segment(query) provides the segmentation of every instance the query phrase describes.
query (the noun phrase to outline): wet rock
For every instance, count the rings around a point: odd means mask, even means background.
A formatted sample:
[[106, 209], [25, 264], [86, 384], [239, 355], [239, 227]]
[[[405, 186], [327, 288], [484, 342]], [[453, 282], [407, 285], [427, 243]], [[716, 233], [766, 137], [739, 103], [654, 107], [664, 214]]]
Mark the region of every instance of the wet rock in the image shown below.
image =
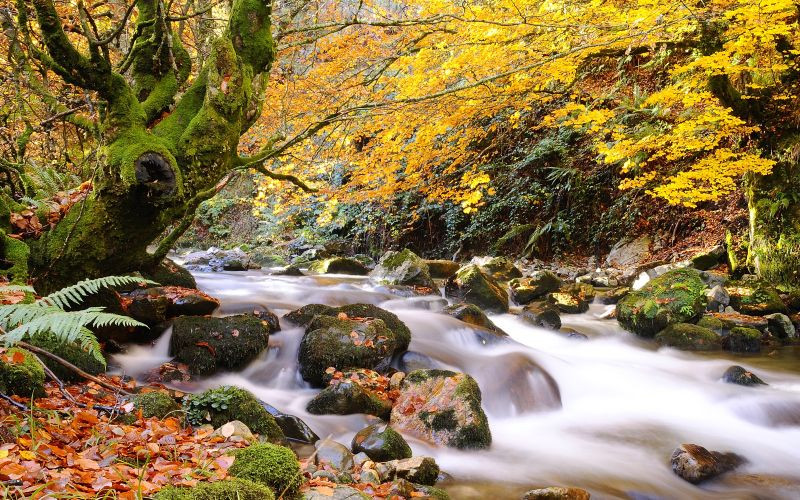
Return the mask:
[[788, 340], [792, 341], [797, 339], [797, 335], [795, 327], [791, 320], [787, 315], [780, 313], [774, 313], [776, 314], [767, 315], [768, 325], [770, 331], [774, 336], [783, 340]]
[[726, 383], [741, 385], [745, 386], [768, 385], [756, 375], [742, 367], [737, 365], [729, 367], [722, 376], [721, 380]]
[[444, 308], [442, 312], [459, 320], [470, 325], [506, 336], [507, 334], [494, 324], [480, 308], [473, 304], [460, 303], [451, 305]]
[[590, 500], [590, 494], [583, 489], [571, 487], [549, 487], [527, 491], [521, 500]]
[[251, 431], [258, 434], [264, 439], [274, 443], [283, 442], [284, 436], [275, 420], [252, 393], [243, 389], [231, 386], [223, 386], [218, 388], [208, 390], [198, 395], [189, 395], [184, 400], [185, 417], [188, 424], [196, 426], [208, 423], [217, 428], [231, 421], [238, 420], [245, 424]]
[[688, 482], [696, 484], [715, 477], [723, 473], [734, 469], [745, 462], [742, 457], [733, 453], [723, 453], [712, 451], [694, 444], [684, 444], [674, 450], [671, 457], [671, 463], [673, 472]]
[[440, 369], [445, 367], [441, 363], [426, 355], [415, 351], [407, 351], [401, 356], [398, 368], [404, 372], [409, 373], [413, 371], [424, 369]]
[[589, 310], [589, 302], [577, 295], [566, 292], [557, 292], [548, 294], [547, 299], [548, 303], [554, 306], [560, 312], [568, 314], [577, 314], [584, 313]]
[[316, 455], [315, 459], [318, 466], [322, 467], [325, 466], [339, 472], [343, 472], [351, 470], [354, 466], [353, 455], [347, 447], [339, 443], [328, 439], [316, 442]]
[[146, 381], [149, 383], [162, 383], [162, 384], [178, 382], [189, 382], [191, 379], [191, 374], [188, 366], [184, 363], [175, 363], [170, 362], [160, 365], [149, 372], [146, 376]]
[[165, 296], [158, 292], [158, 288], [152, 288], [145, 290], [136, 290], [122, 297], [123, 302], [128, 302], [127, 307], [128, 315], [134, 319], [143, 323], [151, 327], [156, 325], [165, 321], [167, 317], [167, 310], [170, 304], [170, 300]]
[[635, 267], [646, 260], [650, 254], [650, 247], [652, 243], [652, 239], [648, 236], [643, 236], [634, 240], [626, 239], [621, 240], [613, 246], [608, 255], [605, 262], [607, 266], [624, 269]]
[[730, 296], [725, 288], [721, 285], [717, 285], [706, 292], [707, 302], [707, 310], [715, 312], [722, 312], [730, 303]]
[[156, 287], [145, 289], [135, 290], [125, 296], [130, 316], [148, 325], [152, 326], [162, 322], [169, 318], [180, 316], [202, 316], [212, 314], [220, 305], [218, 300], [198, 290], [173, 286], [166, 287]]
[[390, 481], [400, 479], [406, 480], [418, 484], [431, 486], [436, 483], [440, 470], [434, 459], [430, 457], [417, 456], [410, 458], [395, 460], [375, 464], [375, 468], [378, 472], [382, 481]]
[[436, 444], [464, 449], [485, 448], [491, 444], [491, 436], [486, 416], [481, 407], [481, 392], [476, 382], [469, 375], [442, 370], [419, 370], [408, 374], [404, 380], [398, 397], [392, 410], [390, 421], [393, 427], [401, 431]]
[[705, 286], [697, 270], [692, 269], [676, 269], [648, 282], [642, 289], [630, 293], [617, 303], [616, 316], [621, 326], [643, 337], [652, 337], [672, 324], [689, 322], [700, 315], [706, 308]]
[[710, 315], [706, 315], [701, 321], [708, 321], [704, 318], [712, 318], [720, 322], [723, 330], [729, 330], [736, 327], [752, 328], [764, 332], [768, 327], [768, 319], [764, 317], [744, 315], [736, 312], [725, 312], [723, 313], [714, 313]]
[[729, 335], [724, 338], [724, 346], [732, 352], [739, 353], [757, 353], [761, 351], [761, 347], [762, 333], [756, 329], [741, 327], [736, 327], [730, 330]]
[[378, 396], [350, 379], [341, 379], [333, 382], [314, 397], [307, 405], [307, 411], [312, 414], [322, 415], [329, 414], [345, 415], [362, 413], [376, 416], [388, 420], [392, 406], [389, 400]]
[[209, 375], [221, 370], [241, 370], [267, 348], [271, 331], [268, 323], [252, 315], [243, 314], [221, 318], [213, 317], [182, 317], [174, 319], [172, 336], [170, 340], [170, 351], [178, 361], [188, 365], [192, 374], [201, 375]]
[[316, 315], [339, 317], [342, 313], [348, 317], [369, 319], [374, 318], [380, 319], [393, 332], [397, 346], [397, 352], [404, 351], [408, 348], [411, 338], [411, 333], [408, 328], [395, 314], [371, 304], [352, 304], [336, 307], [319, 304], [309, 304], [287, 314], [283, 317], [296, 324], [307, 327]]
[[381, 480], [379, 475], [377, 471], [372, 469], [366, 469], [361, 471], [359, 479], [360, 483], [377, 485], [381, 485]]
[[481, 403], [492, 415], [505, 416], [516, 416], [538, 411], [543, 411], [561, 408], [560, 390], [556, 380], [545, 370], [529, 357], [519, 352], [513, 352], [497, 356], [476, 369], [474, 375], [483, 381], [482, 393], [488, 395]]
[[165, 259], [151, 271], [142, 273], [144, 277], [153, 281], [163, 286], [178, 286], [192, 289], [196, 289], [197, 285], [196, 281], [190, 272], [170, 259]]
[[29, 351], [18, 348], [10, 348], [0, 356], [0, 392], [7, 395], [11, 394], [26, 398], [39, 398], [47, 396], [44, 388], [45, 372], [35, 355]]
[[396, 431], [386, 424], [373, 424], [361, 430], [354, 436], [351, 446], [353, 453], [364, 453], [372, 460], [376, 462], [381, 462], [411, 458], [412, 454], [412, 450], [402, 436]]
[[618, 287], [602, 292], [597, 295], [597, 300], [602, 304], [607, 305], [611, 305], [616, 304], [623, 298], [630, 293], [631, 289], [628, 287]]
[[337, 484], [331, 492], [331, 487], [313, 486], [303, 492], [303, 500], [370, 500], [369, 496], [354, 488], [348, 486]]
[[323, 387], [323, 377], [330, 366], [341, 371], [352, 368], [381, 369], [387, 367], [392, 356], [399, 348], [393, 331], [387, 328], [383, 320], [375, 318], [343, 319], [348, 316], [337, 317], [317, 315], [309, 324], [301, 341], [298, 356], [300, 371], [302, 378], [316, 387]]
[[428, 266], [425, 261], [408, 249], [397, 252], [395, 251], [390, 251], [383, 255], [378, 264], [370, 275], [374, 280], [384, 283], [394, 285], [416, 285], [431, 288], [435, 288]]
[[[91, 375], [98, 375], [106, 372], [107, 364], [102, 354], [93, 355], [87, 351], [80, 345], [74, 342], [64, 342], [49, 332], [40, 332], [31, 337], [26, 339], [27, 343], [45, 350], [71, 363]], [[59, 378], [63, 381], [84, 383], [85, 381], [80, 375], [48, 357], [43, 356], [41, 361]]]
[[249, 254], [251, 262], [256, 266], [263, 268], [270, 268], [282, 266], [286, 266], [287, 264], [286, 259], [281, 255], [273, 253], [269, 253], [268, 251], [263, 251], [259, 248], [252, 249]]
[[238, 441], [253, 442], [255, 437], [249, 428], [242, 421], [235, 420], [222, 425], [211, 434], [210, 438], [220, 437], [224, 440], [231, 441]]
[[504, 313], [508, 311], [508, 293], [491, 277], [474, 264], [470, 264], [459, 269], [457, 273], [449, 278], [445, 286], [445, 293], [447, 297], [473, 304], [488, 312], [499, 313]]
[[694, 268], [703, 271], [708, 270], [718, 265], [726, 255], [726, 251], [725, 247], [721, 245], [717, 245], [709, 250], [697, 254], [690, 259]]
[[186, 269], [193, 271], [207, 272], [232, 271], [241, 271], [260, 266], [252, 263], [249, 257], [244, 251], [239, 248], [235, 248], [230, 250], [224, 250], [213, 247], [203, 252], [193, 252], [185, 256], [184, 265]]
[[275, 275], [290, 276], [305, 276], [305, 274], [299, 266], [295, 264], [292, 264], [280, 269], [272, 272], [271, 274]]
[[456, 262], [448, 260], [425, 260], [425, 262], [428, 266], [431, 277], [437, 279], [445, 279], [456, 273], [461, 266]]
[[322, 274], [335, 274], [358, 275], [366, 276], [370, 271], [363, 263], [353, 258], [341, 257], [334, 257], [314, 262], [309, 268], [310, 271]]
[[787, 308], [777, 291], [772, 287], [758, 283], [751, 285], [747, 283], [741, 283], [727, 288], [730, 295], [730, 304], [735, 310], [747, 315], [762, 316], [777, 313], [788, 313]]
[[573, 329], [568, 327], [563, 327], [559, 332], [569, 339], [584, 341], [582, 340], [588, 340], [589, 338], [588, 336]]
[[515, 265], [512, 259], [505, 257], [494, 257], [483, 261], [482, 264], [473, 259], [473, 263], [477, 263], [484, 271], [497, 281], [508, 281], [512, 279], [522, 277], [522, 273]]
[[539, 299], [552, 292], [558, 291], [562, 285], [562, 281], [556, 274], [551, 271], [545, 270], [535, 271], [529, 278], [519, 278], [511, 280], [509, 284], [512, 298], [516, 304], [527, 304], [534, 300]]
[[656, 335], [655, 339], [658, 344], [662, 346], [666, 346], [682, 350], [695, 351], [706, 351], [717, 350], [721, 348], [721, 336], [709, 329], [692, 324], [684, 323], [678, 323], [669, 326], [664, 330]]
[[538, 302], [540, 303], [528, 304], [522, 311], [519, 316], [524, 322], [536, 327], [552, 330], [559, 330], [562, 324], [559, 311], [556, 305], [550, 303]]
[[262, 406], [274, 419], [283, 432], [284, 436], [288, 439], [300, 443], [312, 444], [320, 440], [317, 435], [303, 420], [296, 416], [287, 414], [281, 412], [271, 405], [261, 402]]

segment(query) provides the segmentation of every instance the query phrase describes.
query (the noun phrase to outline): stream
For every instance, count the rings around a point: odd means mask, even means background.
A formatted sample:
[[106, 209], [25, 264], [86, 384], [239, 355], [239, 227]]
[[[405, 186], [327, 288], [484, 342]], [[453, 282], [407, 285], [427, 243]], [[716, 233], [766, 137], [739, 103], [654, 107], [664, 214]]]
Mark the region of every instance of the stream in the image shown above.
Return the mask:
[[[582, 341], [526, 325], [513, 314], [491, 315], [492, 321], [510, 335], [510, 340], [493, 341], [447, 315], [435, 313], [446, 303], [441, 297], [400, 298], [365, 278], [333, 275], [299, 277], [273, 276], [264, 271], [195, 274], [200, 289], [222, 301], [218, 316], [267, 308], [280, 316], [305, 304], [320, 303], [336, 306], [352, 303], [371, 303], [396, 313], [413, 332], [410, 350], [425, 356], [408, 355], [410, 365], [428, 357], [427, 363], [471, 374], [480, 385], [493, 439], [490, 450], [465, 451], [437, 448], [409, 438], [414, 455], [430, 455], [453, 479], [440, 485], [455, 499], [519, 499], [528, 488], [558, 485], [575, 486], [589, 490], [594, 498], [799, 498], [800, 487], [800, 349], [791, 347], [753, 357], [734, 356], [727, 353], [698, 354], [658, 348], [621, 329], [615, 320], [599, 319], [611, 306], [593, 304], [586, 314], [562, 316], [563, 325], [590, 337]], [[365, 415], [317, 416], [305, 412], [306, 403], [318, 392], [301, 380], [297, 368], [297, 351], [304, 330], [282, 320], [282, 331], [270, 336], [270, 348], [242, 372], [216, 375], [197, 384], [197, 389], [227, 384], [244, 387], [283, 412], [299, 416], [321, 437], [329, 436], [347, 446], [356, 432], [367, 425]], [[674, 475], [668, 462], [673, 449], [681, 443], [697, 443], [711, 450], [734, 451], [749, 461], [735, 472], [699, 488]], [[136, 377], [169, 360], [169, 329], [153, 346], [134, 346], [113, 360], [122, 372]], [[732, 363], [751, 369], [769, 385], [753, 388], [723, 383], [718, 379]]]

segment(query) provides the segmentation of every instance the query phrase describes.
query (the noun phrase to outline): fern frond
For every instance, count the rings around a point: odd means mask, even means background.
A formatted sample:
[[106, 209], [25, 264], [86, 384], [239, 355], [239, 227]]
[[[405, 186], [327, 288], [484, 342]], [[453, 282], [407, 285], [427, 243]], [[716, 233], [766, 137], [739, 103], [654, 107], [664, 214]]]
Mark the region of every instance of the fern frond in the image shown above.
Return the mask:
[[83, 350], [90, 354], [95, 359], [105, 367], [107, 362], [102, 354], [102, 349], [97, 339], [93, 333], [86, 328], [82, 328], [79, 333], [76, 342], [80, 347]]
[[0, 287], [0, 293], [12, 292], [16, 292], [35, 293], [35, 291], [33, 287], [26, 285], [6, 285]]
[[141, 283], [152, 285], [157, 285], [158, 283], [143, 278], [130, 276], [111, 276], [103, 278], [84, 280], [46, 296], [37, 301], [47, 305], [57, 306], [63, 309], [79, 304], [84, 298], [97, 292], [104, 288], [115, 287]]
[[129, 317], [103, 312], [103, 307], [94, 307], [78, 311], [65, 312], [61, 310], [44, 315], [22, 324], [12, 330], [7, 332], [4, 338], [6, 344], [11, 345], [26, 338], [32, 337], [40, 333], [48, 332], [52, 334], [62, 343], [74, 343], [79, 337], [82, 330], [91, 325], [96, 327], [111, 326], [135, 327], [147, 326]]
[[4, 330], [8, 330], [41, 317], [63, 311], [60, 307], [44, 305], [39, 303], [34, 303], [30, 304], [22, 304], [4, 305], [0, 306], [0, 325]]

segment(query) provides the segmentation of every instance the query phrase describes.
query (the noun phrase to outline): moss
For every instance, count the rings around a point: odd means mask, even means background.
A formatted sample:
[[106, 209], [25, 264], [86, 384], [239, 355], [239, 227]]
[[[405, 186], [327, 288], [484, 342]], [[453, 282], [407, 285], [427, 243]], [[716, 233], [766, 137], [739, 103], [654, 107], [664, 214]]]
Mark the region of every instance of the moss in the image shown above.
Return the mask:
[[761, 345], [762, 333], [756, 329], [744, 327], [733, 327], [726, 339], [726, 346], [729, 351], [740, 353], [756, 353], [761, 351]]
[[274, 59], [275, 49], [271, 34], [270, 23], [271, 3], [258, 0], [239, 0], [233, 3], [229, 20], [229, 26], [225, 34], [233, 39], [236, 54], [257, 72], [262, 72], [267, 70]]
[[324, 274], [368, 275], [369, 271], [366, 266], [357, 260], [344, 257], [335, 257], [319, 261], [315, 261], [309, 268], [310, 271]]
[[477, 266], [472, 264], [461, 268], [458, 272], [447, 281], [445, 288], [446, 295], [478, 306], [490, 312], [503, 313], [508, 311], [508, 294], [505, 289], [498, 284]]
[[[256, 398], [253, 394], [243, 389], [230, 386], [223, 386], [219, 388], [209, 390], [197, 396], [188, 396], [184, 401], [184, 407], [186, 411], [187, 422], [192, 425], [203, 423], [208, 423], [217, 428], [231, 421], [238, 420], [245, 424], [253, 432], [259, 434], [271, 442], [281, 442], [284, 438], [283, 433], [272, 416]], [[216, 408], [211, 405], [217, 402]], [[192, 419], [198, 417], [199, 422]], [[225, 404], [218, 404], [223, 400]]]
[[455, 413], [455, 410], [449, 409], [434, 414], [430, 414], [427, 412], [421, 412], [420, 417], [431, 429], [436, 431], [441, 430], [448, 430], [452, 431], [457, 429], [458, 423]]
[[400, 285], [419, 286], [429, 288], [434, 288], [435, 284], [433, 283], [427, 263], [412, 251], [406, 248], [401, 251], [390, 251], [385, 253], [372, 273], [371, 276], [380, 282], [392, 285]]
[[[13, 394], [28, 398], [38, 398], [46, 396], [44, 388], [45, 374], [44, 370], [33, 354], [25, 350], [17, 348], [10, 348], [2, 356], [9, 361], [0, 360], [0, 392], [7, 394]], [[14, 362], [14, 358], [18, 358], [21, 354], [23, 359], [20, 363]]]
[[286, 319], [298, 325], [305, 327], [313, 320], [315, 316], [320, 315], [335, 316], [338, 314], [338, 310], [333, 307], [321, 304], [309, 304], [288, 313], [283, 317]]
[[391, 403], [387, 400], [383, 400], [352, 381], [345, 380], [327, 387], [310, 400], [307, 406], [307, 411], [312, 414], [321, 415], [337, 414], [335, 415], [364, 414], [372, 415], [388, 420], [391, 410]]
[[197, 285], [196, 281], [190, 272], [169, 259], [165, 259], [162, 263], [158, 264], [155, 268], [143, 274], [147, 278], [158, 283], [163, 286], [178, 286], [186, 288], [196, 289]]
[[135, 395], [132, 399], [135, 409], [141, 411], [144, 418], [151, 418], [153, 417], [161, 419], [171, 416], [176, 416], [181, 409], [180, 405], [170, 395], [156, 391]]
[[655, 340], [661, 345], [675, 348], [683, 350], [704, 351], [715, 350], [721, 348], [721, 338], [714, 331], [700, 326], [684, 323], [672, 324], [666, 329], [655, 336]]
[[244, 479], [232, 478], [215, 482], [201, 482], [190, 488], [181, 488], [170, 486], [165, 487], [154, 496], [154, 500], [273, 500], [275, 497], [272, 491], [266, 486]]
[[720, 332], [725, 329], [724, 323], [719, 319], [713, 316], [709, 315], [705, 315], [698, 321], [697, 326], [705, 328], [712, 330], [716, 332]]
[[449, 494], [444, 490], [431, 486], [415, 484], [414, 489], [418, 492], [422, 493], [424, 496], [418, 498], [426, 499], [437, 500], [450, 500]]
[[487, 262], [482, 266], [492, 277], [500, 281], [508, 281], [512, 279], [522, 277], [522, 272], [515, 266], [514, 261], [507, 257], [494, 257]]
[[545, 270], [535, 272], [530, 278], [519, 278], [511, 280], [509, 284], [511, 291], [513, 300], [519, 304], [526, 304], [549, 293], [558, 291], [562, 285], [562, 281], [555, 273]]
[[269, 487], [279, 496], [286, 494], [291, 497], [296, 494], [302, 483], [302, 475], [299, 463], [293, 451], [285, 447], [265, 443], [261, 444], [255, 444], [235, 452], [235, 459], [228, 471], [231, 476], [252, 481]]
[[473, 304], [454, 304], [444, 308], [442, 312], [459, 320], [470, 325], [476, 326], [487, 330], [505, 335], [505, 332], [495, 325], [481, 309]]
[[393, 429], [387, 424], [380, 423], [368, 426], [357, 433], [352, 440], [351, 447], [353, 453], [365, 453], [369, 458], [375, 462], [383, 462], [400, 459], [411, 458], [412, 454], [412, 450], [402, 435]]
[[787, 308], [776, 289], [763, 283], [753, 286], [733, 284], [727, 288], [730, 294], [732, 307], [744, 314], [751, 315], [765, 315], [777, 313], [787, 313]]
[[569, 292], [556, 292], [548, 295], [548, 302], [556, 307], [561, 312], [571, 314], [577, 314], [586, 312], [589, 308], [589, 302], [579, 296]]
[[[73, 343], [63, 343], [50, 333], [41, 333], [28, 340], [30, 344], [43, 349], [64, 359], [86, 372], [92, 375], [97, 375], [105, 372], [106, 368], [105, 360], [101, 361], [94, 356], [77, 345]], [[61, 380], [71, 382], [78, 382], [84, 380], [81, 376], [58, 363], [44, 356], [39, 357]]]
[[2, 231], [0, 231], [2, 243], [2, 254], [5, 261], [11, 264], [10, 267], [3, 269], [0, 273], [8, 278], [11, 283], [21, 285], [26, 284], [29, 277], [29, 270], [28, 261], [30, 254], [30, 248], [22, 241], [9, 237]]

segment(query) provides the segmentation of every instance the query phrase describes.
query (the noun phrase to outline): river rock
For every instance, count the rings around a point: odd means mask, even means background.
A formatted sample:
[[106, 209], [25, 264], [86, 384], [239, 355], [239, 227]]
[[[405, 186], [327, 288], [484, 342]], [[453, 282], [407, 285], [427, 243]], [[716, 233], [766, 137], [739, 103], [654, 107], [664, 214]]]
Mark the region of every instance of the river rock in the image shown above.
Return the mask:
[[328, 386], [310, 400], [307, 406], [307, 411], [312, 414], [322, 415], [329, 414], [345, 415], [362, 413], [376, 416], [383, 419], [388, 419], [392, 408], [392, 404], [385, 395], [381, 396], [367, 386], [351, 379], [351, 372], [347, 372], [341, 379], [331, 380]]
[[724, 346], [732, 352], [739, 353], [757, 353], [761, 351], [761, 347], [762, 333], [756, 329], [741, 327], [734, 327], [724, 339]]
[[177, 286], [196, 290], [197, 286], [196, 280], [190, 272], [170, 259], [166, 258], [153, 269], [147, 272], [143, 272], [143, 276], [163, 286]]
[[187, 316], [176, 318], [173, 323], [173, 332], [170, 342], [170, 350], [178, 361], [188, 365], [192, 374], [209, 375], [221, 370], [235, 370], [242, 369], [259, 355], [268, 345], [269, 336], [272, 331], [268, 322], [251, 315], [244, 314], [220, 318], [214, 317], [191, 317]]
[[303, 500], [370, 500], [371, 497], [354, 488], [336, 483], [335, 487], [319, 486], [313, 486], [303, 492]]
[[354, 436], [351, 446], [353, 453], [364, 453], [372, 460], [376, 462], [381, 462], [411, 458], [412, 451], [408, 444], [402, 436], [388, 425], [383, 423], [371, 425], [361, 430]]
[[708, 250], [697, 254], [690, 259], [693, 267], [698, 270], [705, 271], [717, 266], [727, 254], [725, 247], [721, 245], [718, 245]]
[[721, 337], [712, 330], [692, 324], [684, 323], [678, 323], [669, 326], [664, 330], [656, 335], [655, 339], [658, 344], [662, 346], [666, 346], [682, 350], [695, 351], [706, 351], [717, 350], [721, 348]]
[[700, 315], [706, 308], [705, 285], [697, 270], [684, 268], [674, 270], [650, 281], [641, 289], [630, 293], [617, 303], [616, 315], [620, 324], [626, 329], [644, 337], [652, 337], [672, 324], [689, 322]]
[[325, 466], [329, 467], [338, 472], [346, 472], [351, 470], [354, 466], [353, 455], [347, 447], [339, 443], [328, 439], [316, 442], [316, 455], [315, 460], [317, 465], [321, 467]]
[[274, 407], [261, 401], [262, 406], [274, 419], [283, 432], [285, 437], [290, 440], [301, 443], [312, 444], [319, 440], [317, 434], [299, 417], [281, 412]]
[[504, 313], [508, 311], [508, 293], [491, 277], [474, 264], [470, 264], [459, 269], [457, 273], [448, 279], [445, 286], [445, 293], [447, 297], [473, 304], [489, 312], [498, 313]]
[[375, 464], [375, 469], [378, 473], [382, 481], [392, 481], [398, 479], [403, 479], [418, 484], [431, 486], [435, 484], [441, 470], [432, 457], [417, 456], [403, 459], [393, 460]]
[[735, 384], [744, 386], [767, 385], [766, 383], [753, 373], [740, 366], [737, 365], [729, 367], [722, 376], [721, 380], [726, 383]]
[[552, 330], [559, 330], [562, 324], [558, 308], [552, 303], [539, 302], [526, 305], [519, 316], [522, 321], [536, 327]]
[[548, 294], [547, 299], [548, 303], [554, 306], [560, 312], [568, 314], [578, 314], [583, 313], [589, 310], [589, 302], [578, 295], [567, 292], [561, 291]]
[[515, 265], [513, 260], [507, 257], [494, 257], [484, 260], [482, 264], [473, 259], [473, 263], [479, 264], [481, 268], [494, 279], [500, 281], [508, 281], [512, 279], [522, 277], [522, 273]]
[[425, 369], [441, 369], [445, 368], [442, 363], [424, 354], [414, 351], [406, 351], [401, 357], [399, 361], [399, 369], [407, 373], [418, 370]]
[[174, 286], [166, 286], [135, 290], [123, 296], [123, 300], [127, 303], [128, 312], [131, 317], [151, 326], [158, 324], [169, 318], [180, 316], [202, 316], [212, 314], [220, 305], [218, 300], [198, 290]]
[[715, 312], [723, 312], [730, 303], [730, 296], [725, 288], [718, 284], [706, 292], [707, 302], [707, 310]]
[[597, 295], [597, 299], [601, 304], [608, 305], [612, 305], [616, 304], [623, 298], [631, 292], [631, 289], [628, 287], [618, 287], [602, 292]]
[[352, 368], [363, 368], [379, 370], [388, 367], [390, 359], [399, 348], [394, 332], [387, 327], [382, 319], [352, 316], [359, 319], [351, 319], [347, 316], [338, 317], [318, 315], [311, 320], [301, 341], [298, 356], [300, 371], [302, 378], [316, 387], [323, 387], [323, 378], [328, 368], [332, 367], [341, 371]]
[[270, 274], [281, 276], [305, 276], [305, 274], [299, 266], [295, 264], [291, 264], [285, 267], [274, 271]]
[[230, 250], [224, 250], [214, 247], [210, 247], [207, 251], [193, 252], [185, 256], [184, 265], [186, 269], [193, 271], [207, 272], [232, 271], [242, 271], [259, 266], [252, 263], [248, 255], [238, 247]]
[[234, 420], [219, 427], [211, 434], [210, 438], [221, 437], [223, 440], [235, 442], [242, 441], [250, 443], [254, 441], [255, 437], [249, 428], [242, 422], [238, 420]]
[[411, 338], [411, 333], [408, 328], [395, 314], [371, 304], [350, 304], [338, 307], [333, 307], [321, 304], [310, 304], [286, 314], [283, 318], [306, 328], [317, 315], [337, 317], [343, 314], [350, 318], [379, 318], [393, 332], [398, 352], [404, 351], [408, 348]]
[[746, 283], [739, 283], [738, 285], [730, 286], [727, 289], [730, 295], [730, 305], [737, 311], [747, 315], [762, 316], [777, 313], [788, 313], [787, 308], [777, 291], [772, 287], [762, 284], [757, 283], [753, 285]]
[[590, 500], [590, 493], [580, 488], [569, 487], [549, 487], [527, 491], [521, 500]]
[[774, 336], [783, 340], [787, 340], [792, 341], [797, 339], [797, 335], [795, 327], [791, 320], [787, 315], [780, 313], [774, 313], [776, 314], [767, 315], [768, 325], [770, 331]]
[[435, 288], [428, 266], [424, 260], [408, 249], [400, 251], [390, 251], [384, 254], [375, 268], [370, 275], [375, 280], [386, 284], [395, 285], [411, 285], [420, 286], [428, 288]]
[[557, 291], [562, 287], [562, 281], [554, 272], [547, 270], [540, 270], [534, 272], [530, 277], [513, 279], [509, 283], [512, 299], [518, 304], [527, 304], [534, 300], [544, 297], [546, 294]]
[[335, 257], [313, 262], [309, 268], [310, 271], [322, 274], [333, 274], [360, 275], [364, 276], [369, 274], [370, 270], [361, 262], [353, 258], [343, 257]]
[[496, 356], [475, 368], [474, 375], [483, 381], [482, 393], [492, 396], [483, 400], [482, 404], [492, 415], [512, 417], [538, 411], [554, 410], [562, 407], [559, 386], [554, 378], [528, 356], [520, 352], [510, 352]]
[[217, 388], [208, 390], [198, 395], [189, 395], [185, 397], [184, 402], [185, 416], [187, 423], [195, 426], [208, 423], [215, 428], [236, 420], [240, 421], [254, 433], [260, 434], [261, 438], [274, 443], [281, 443], [286, 438], [273, 417], [253, 394], [243, 389], [231, 386], [222, 386]]
[[408, 374], [404, 380], [398, 397], [392, 410], [390, 421], [393, 427], [401, 431], [436, 444], [463, 449], [486, 448], [491, 444], [491, 436], [486, 416], [481, 407], [481, 392], [476, 382], [469, 375], [443, 370], [419, 370]]
[[626, 269], [637, 266], [648, 258], [650, 254], [650, 247], [652, 243], [652, 239], [648, 236], [642, 236], [633, 240], [627, 239], [621, 240], [613, 246], [608, 255], [605, 262], [607, 266], [614, 267], [620, 269]]
[[437, 279], [444, 279], [448, 278], [457, 272], [460, 266], [457, 262], [449, 260], [424, 260], [428, 267], [431, 277]]
[[678, 476], [691, 483], [696, 484], [715, 477], [723, 473], [734, 469], [745, 462], [742, 457], [733, 453], [722, 453], [708, 450], [701, 446], [693, 444], [684, 444], [674, 450], [671, 457], [672, 469]]
[[494, 324], [480, 308], [473, 304], [458, 303], [445, 307], [441, 312], [470, 325], [506, 336], [507, 334]]

